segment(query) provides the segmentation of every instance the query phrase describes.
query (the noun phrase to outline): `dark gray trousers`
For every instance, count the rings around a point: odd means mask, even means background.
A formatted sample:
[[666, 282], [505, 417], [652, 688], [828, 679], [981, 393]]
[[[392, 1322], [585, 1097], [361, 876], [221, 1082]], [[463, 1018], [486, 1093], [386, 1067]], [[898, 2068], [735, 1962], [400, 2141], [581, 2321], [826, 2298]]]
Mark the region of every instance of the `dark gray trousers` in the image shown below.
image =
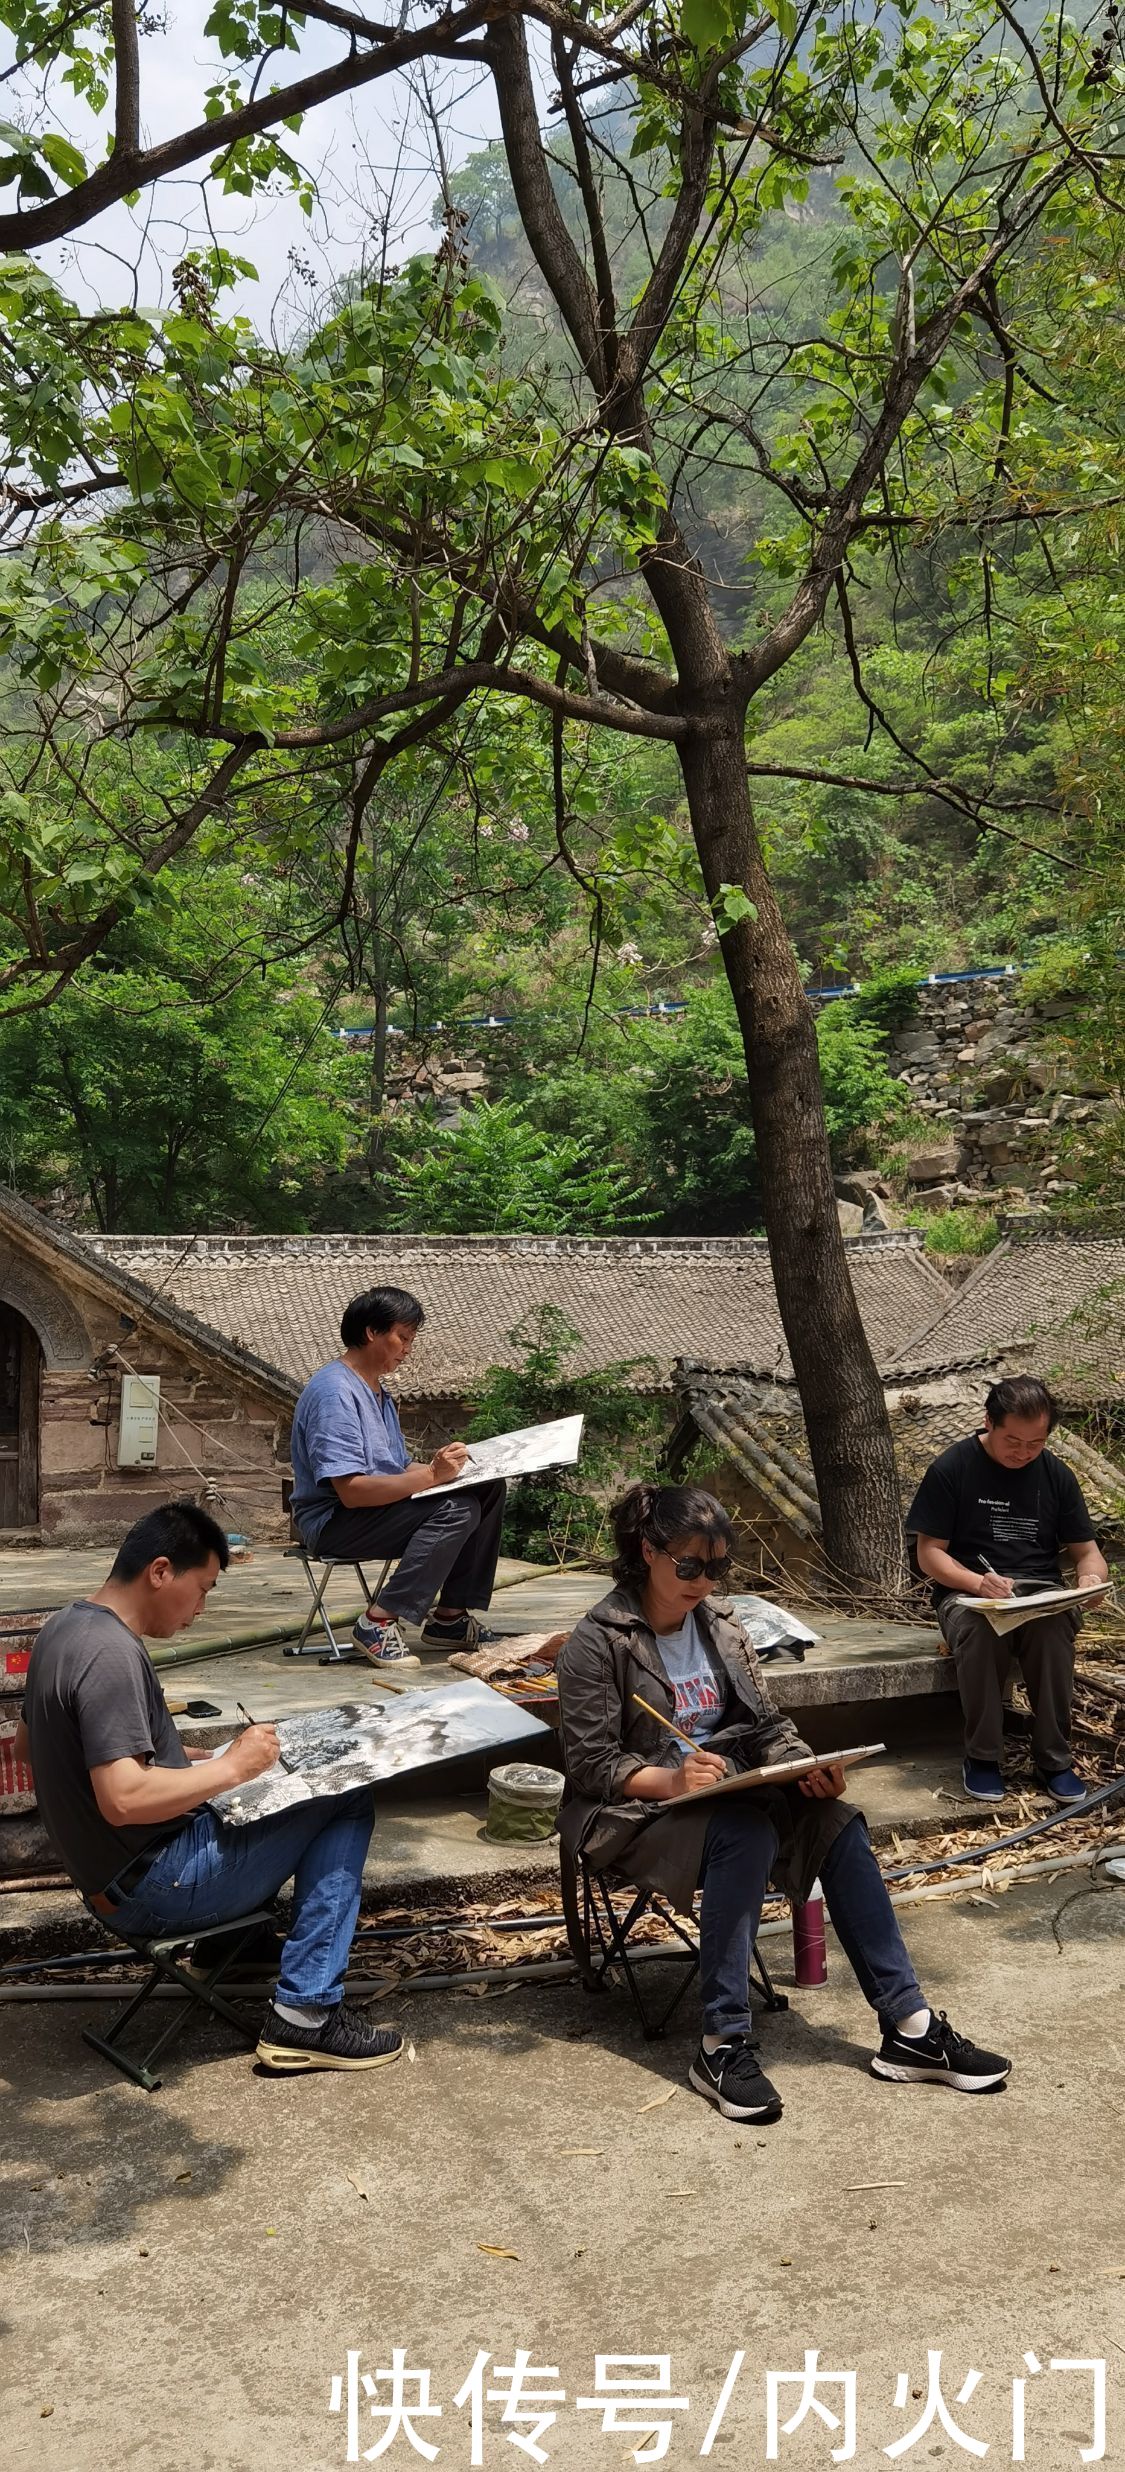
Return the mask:
[[1033, 1712], [1033, 1759], [1037, 1770], [1054, 1775], [1071, 1765], [1070, 1731], [1074, 1668], [1074, 1643], [1080, 1616], [1066, 1611], [1024, 1624], [1001, 1637], [981, 1614], [946, 1599], [938, 1610], [938, 1623], [953, 1654], [965, 1723], [965, 1751], [969, 1758], [996, 1764], [1000, 1759], [1003, 1734], [1003, 1693], [1013, 1653], [1019, 1661]]
[[436, 1597], [442, 1605], [485, 1609], [490, 1603], [499, 1551], [506, 1492], [503, 1481], [491, 1481], [434, 1496], [424, 1492], [391, 1504], [339, 1509], [330, 1516], [315, 1548], [321, 1556], [372, 1561], [398, 1555], [397, 1568], [382, 1590], [380, 1600], [387, 1613], [411, 1622], [421, 1621]]

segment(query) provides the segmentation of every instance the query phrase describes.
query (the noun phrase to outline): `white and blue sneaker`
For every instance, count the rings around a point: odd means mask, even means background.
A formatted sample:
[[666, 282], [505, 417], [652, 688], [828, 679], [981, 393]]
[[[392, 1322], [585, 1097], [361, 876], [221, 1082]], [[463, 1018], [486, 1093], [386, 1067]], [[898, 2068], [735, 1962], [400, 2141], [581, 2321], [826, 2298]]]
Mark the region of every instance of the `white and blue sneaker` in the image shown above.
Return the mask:
[[353, 1624], [352, 1639], [357, 1649], [373, 1665], [380, 1668], [420, 1667], [421, 1659], [408, 1649], [398, 1626], [393, 1620], [378, 1621], [363, 1615]]

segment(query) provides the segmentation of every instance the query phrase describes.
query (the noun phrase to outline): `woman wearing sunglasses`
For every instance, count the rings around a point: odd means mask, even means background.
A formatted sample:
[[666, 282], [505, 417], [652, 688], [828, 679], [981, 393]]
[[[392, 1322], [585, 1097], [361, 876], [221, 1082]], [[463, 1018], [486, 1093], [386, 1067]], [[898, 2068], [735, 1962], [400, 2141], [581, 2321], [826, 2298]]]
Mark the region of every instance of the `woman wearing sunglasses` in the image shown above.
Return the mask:
[[[724, 1593], [733, 1545], [733, 1525], [717, 1500], [701, 1488], [634, 1485], [613, 1509], [615, 1588], [582, 1619], [557, 1656], [560, 1717], [568, 1780], [560, 1826], [568, 1850], [660, 1894], [685, 1915], [701, 1885], [700, 1952], [703, 2033], [688, 2081], [728, 2118], [765, 2122], [781, 2116], [781, 2099], [755, 2059], [748, 1994], [749, 1963], [768, 1881], [803, 1901], [819, 1876], [833, 1926], [883, 2032], [872, 2072], [898, 2082], [933, 2081], [970, 2093], [1000, 2086], [1011, 2062], [970, 2044], [928, 2007], [915, 1975], [859, 1811], [843, 1800], [844, 1774], [836, 1769], [702, 1803], [694, 1810], [669, 1809], [686, 1794], [739, 1770], [772, 1765], [807, 1752], [791, 1721], [774, 1710], [752, 1644]], [[661, 1715], [695, 1746], [685, 1750]]]

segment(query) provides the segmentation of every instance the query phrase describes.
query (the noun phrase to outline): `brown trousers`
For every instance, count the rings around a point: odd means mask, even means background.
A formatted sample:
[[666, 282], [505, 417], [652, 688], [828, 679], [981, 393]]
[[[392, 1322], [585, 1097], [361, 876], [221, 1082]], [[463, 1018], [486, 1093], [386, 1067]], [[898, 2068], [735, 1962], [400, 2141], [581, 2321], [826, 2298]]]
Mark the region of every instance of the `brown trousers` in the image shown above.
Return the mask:
[[970, 1759], [999, 1764], [1003, 1734], [1003, 1693], [1013, 1654], [1019, 1661], [1033, 1712], [1033, 1761], [1043, 1774], [1054, 1775], [1071, 1765], [1070, 1731], [1074, 1668], [1074, 1643], [1081, 1616], [1066, 1611], [1021, 1625], [1004, 1636], [996, 1634], [984, 1616], [947, 1598], [938, 1610], [938, 1623], [952, 1652], [965, 1722], [965, 1751]]

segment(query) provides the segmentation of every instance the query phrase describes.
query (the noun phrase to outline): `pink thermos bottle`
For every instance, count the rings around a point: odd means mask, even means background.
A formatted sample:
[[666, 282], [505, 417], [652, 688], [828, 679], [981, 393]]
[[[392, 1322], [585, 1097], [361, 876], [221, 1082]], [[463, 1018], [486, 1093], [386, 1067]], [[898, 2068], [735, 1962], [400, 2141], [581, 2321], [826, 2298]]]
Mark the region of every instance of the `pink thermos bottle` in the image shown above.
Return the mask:
[[825, 1983], [828, 1977], [823, 1897], [820, 1880], [816, 1879], [807, 1901], [792, 1903], [792, 1916], [795, 1983], [801, 1987], [811, 1987]]

